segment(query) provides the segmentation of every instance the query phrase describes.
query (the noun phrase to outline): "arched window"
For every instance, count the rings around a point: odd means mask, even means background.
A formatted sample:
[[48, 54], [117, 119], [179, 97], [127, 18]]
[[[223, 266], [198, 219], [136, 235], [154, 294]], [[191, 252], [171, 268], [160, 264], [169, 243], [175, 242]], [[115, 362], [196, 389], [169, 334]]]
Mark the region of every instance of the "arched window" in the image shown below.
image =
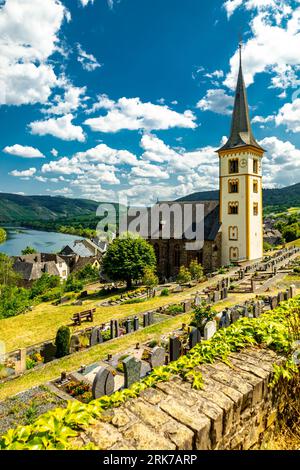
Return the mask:
[[181, 265], [181, 253], [180, 246], [178, 245], [176, 245], [174, 249], [174, 264], [176, 268], [179, 268]]
[[230, 251], [230, 261], [238, 261], [239, 259], [239, 248], [235, 247], [231, 247], [229, 251]]
[[229, 172], [230, 174], [234, 174], [239, 172], [239, 159], [230, 159], [229, 162]]
[[229, 240], [232, 240], [237, 241], [238, 239], [238, 227], [236, 226], [229, 226]]
[[228, 207], [228, 214], [231, 215], [237, 215], [239, 212], [239, 203], [237, 202], [229, 202]]
[[239, 193], [239, 180], [237, 179], [233, 180], [229, 180], [228, 185], [229, 185], [228, 190], [229, 193], [235, 193], [235, 194]]

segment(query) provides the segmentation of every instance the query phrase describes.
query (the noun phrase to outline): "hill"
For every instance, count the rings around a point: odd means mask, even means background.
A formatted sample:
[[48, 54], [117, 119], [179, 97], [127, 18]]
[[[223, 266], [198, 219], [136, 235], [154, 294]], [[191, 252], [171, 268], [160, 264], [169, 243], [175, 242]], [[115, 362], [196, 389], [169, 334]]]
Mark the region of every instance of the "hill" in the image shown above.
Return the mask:
[[0, 193], [0, 224], [6, 224], [10, 223], [14, 224], [21, 223], [26, 223], [26, 221], [53, 221], [66, 218], [94, 215], [98, 206], [98, 202], [80, 199], [71, 199], [62, 197], [40, 196], [25, 196], [13, 194]]
[[[287, 208], [300, 206], [300, 183], [292, 186], [278, 189], [264, 189], [263, 192], [264, 208], [270, 210], [281, 210]], [[207, 191], [192, 194], [179, 199], [179, 201], [196, 201], [217, 200], [219, 197], [219, 191]]]

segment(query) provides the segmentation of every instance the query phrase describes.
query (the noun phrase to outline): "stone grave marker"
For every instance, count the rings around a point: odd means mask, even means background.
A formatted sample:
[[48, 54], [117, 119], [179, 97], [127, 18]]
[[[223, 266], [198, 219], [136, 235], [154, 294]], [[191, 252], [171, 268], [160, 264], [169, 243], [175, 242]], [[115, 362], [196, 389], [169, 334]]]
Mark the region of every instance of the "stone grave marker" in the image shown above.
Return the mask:
[[44, 344], [41, 351], [41, 355], [44, 359], [44, 363], [48, 363], [54, 360], [56, 355], [56, 347], [54, 343], [50, 342]]
[[72, 335], [70, 341], [70, 352], [71, 354], [75, 352], [79, 351], [80, 347], [80, 340], [78, 335]]
[[204, 340], [208, 340], [212, 338], [216, 332], [217, 330], [217, 326], [216, 321], [208, 321], [204, 328]]
[[191, 300], [187, 300], [183, 302], [184, 313], [187, 313], [191, 311], [192, 307], [192, 302]]
[[192, 349], [201, 341], [201, 336], [198, 328], [192, 327], [192, 328], [189, 334], [189, 348]]
[[144, 313], [143, 316], [143, 326], [144, 328], [149, 326], [149, 316], [148, 312], [146, 313]]
[[235, 309], [231, 311], [231, 317], [232, 323], [234, 323], [240, 319], [241, 315], [238, 309]]
[[219, 326], [221, 327], [219, 328], [227, 328], [231, 323], [230, 317], [227, 311], [225, 310], [222, 315]]
[[150, 355], [150, 364], [152, 369], [162, 366], [165, 364], [166, 352], [165, 348], [157, 346], [152, 350], [152, 351]]
[[138, 317], [134, 317], [134, 320], [133, 325], [134, 331], [137, 331], [139, 328], [139, 319]]
[[114, 339], [115, 337], [115, 325], [114, 320], [111, 320], [110, 323], [110, 329], [111, 335], [111, 339]]
[[284, 294], [283, 292], [279, 292], [277, 298], [278, 296], [278, 304], [279, 304], [284, 301]]
[[278, 301], [277, 296], [273, 296], [275, 297], [271, 297], [270, 302], [271, 300], [271, 309], [274, 310], [278, 305]]
[[134, 357], [130, 356], [128, 357], [122, 361], [124, 368], [125, 379], [125, 383], [124, 388], [128, 388], [132, 385], [140, 380], [141, 372], [141, 361], [138, 360]]
[[214, 291], [213, 294], [213, 302], [216, 303], [220, 300], [220, 292], [218, 291]]
[[201, 304], [201, 300], [200, 296], [196, 295], [195, 298], [194, 302], [195, 306], [199, 306]]
[[114, 376], [110, 370], [108, 368], [102, 367], [97, 373], [94, 379], [92, 386], [92, 393], [94, 400], [103, 396], [110, 395], [114, 392], [115, 382]]
[[148, 322], [149, 326], [153, 324], [154, 324], [154, 312], [152, 311], [150, 312], [148, 312]]
[[132, 324], [131, 320], [126, 320], [125, 323], [126, 334], [127, 334], [131, 333], [132, 329]]
[[100, 328], [96, 327], [92, 329], [90, 340], [90, 345], [91, 347], [94, 346], [99, 343], [99, 329]]
[[170, 337], [169, 342], [169, 348], [170, 358], [170, 362], [176, 361], [181, 356], [182, 348], [182, 344], [179, 338], [177, 337]]
[[296, 295], [296, 287], [295, 285], [291, 285], [289, 289], [290, 291], [290, 298], [294, 298]]

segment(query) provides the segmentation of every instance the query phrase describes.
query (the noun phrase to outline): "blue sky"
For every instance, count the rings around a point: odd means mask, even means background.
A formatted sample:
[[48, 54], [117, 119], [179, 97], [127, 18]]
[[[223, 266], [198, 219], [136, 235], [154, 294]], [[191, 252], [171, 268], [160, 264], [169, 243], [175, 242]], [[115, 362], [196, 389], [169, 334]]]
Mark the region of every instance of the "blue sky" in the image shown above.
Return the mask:
[[264, 187], [286, 186], [300, 181], [300, 4], [299, 0], [135, 0], [0, 0], [0, 96], [1, 130], [0, 191], [5, 192], [57, 195], [104, 200], [117, 200], [119, 194], [126, 195], [139, 203], [178, 197], [198, 191], [218, 188], [218, 158], [215, 151], [228, 134], [238, 62], [238, 39], [243, 34], [243, 61], [255, 136], [268, 151], [264, 159]]

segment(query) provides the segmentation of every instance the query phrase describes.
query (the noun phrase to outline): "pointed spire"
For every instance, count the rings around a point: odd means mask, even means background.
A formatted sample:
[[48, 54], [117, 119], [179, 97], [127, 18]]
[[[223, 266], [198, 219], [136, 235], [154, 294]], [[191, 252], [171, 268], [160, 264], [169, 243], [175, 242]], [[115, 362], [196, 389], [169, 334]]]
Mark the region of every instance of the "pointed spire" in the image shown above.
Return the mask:
[[251, 126], [246, 88], [244, 80], [242, 64], [242, 43], [240, 40], [239, 47], [239, 69], [237, 85], [236, 89], [230, 136], [227, 142], [220, 150], [227, 150], [250, 145], [255, 147], [260, 150], [263, 150], [257, 142], [254, 137]]

